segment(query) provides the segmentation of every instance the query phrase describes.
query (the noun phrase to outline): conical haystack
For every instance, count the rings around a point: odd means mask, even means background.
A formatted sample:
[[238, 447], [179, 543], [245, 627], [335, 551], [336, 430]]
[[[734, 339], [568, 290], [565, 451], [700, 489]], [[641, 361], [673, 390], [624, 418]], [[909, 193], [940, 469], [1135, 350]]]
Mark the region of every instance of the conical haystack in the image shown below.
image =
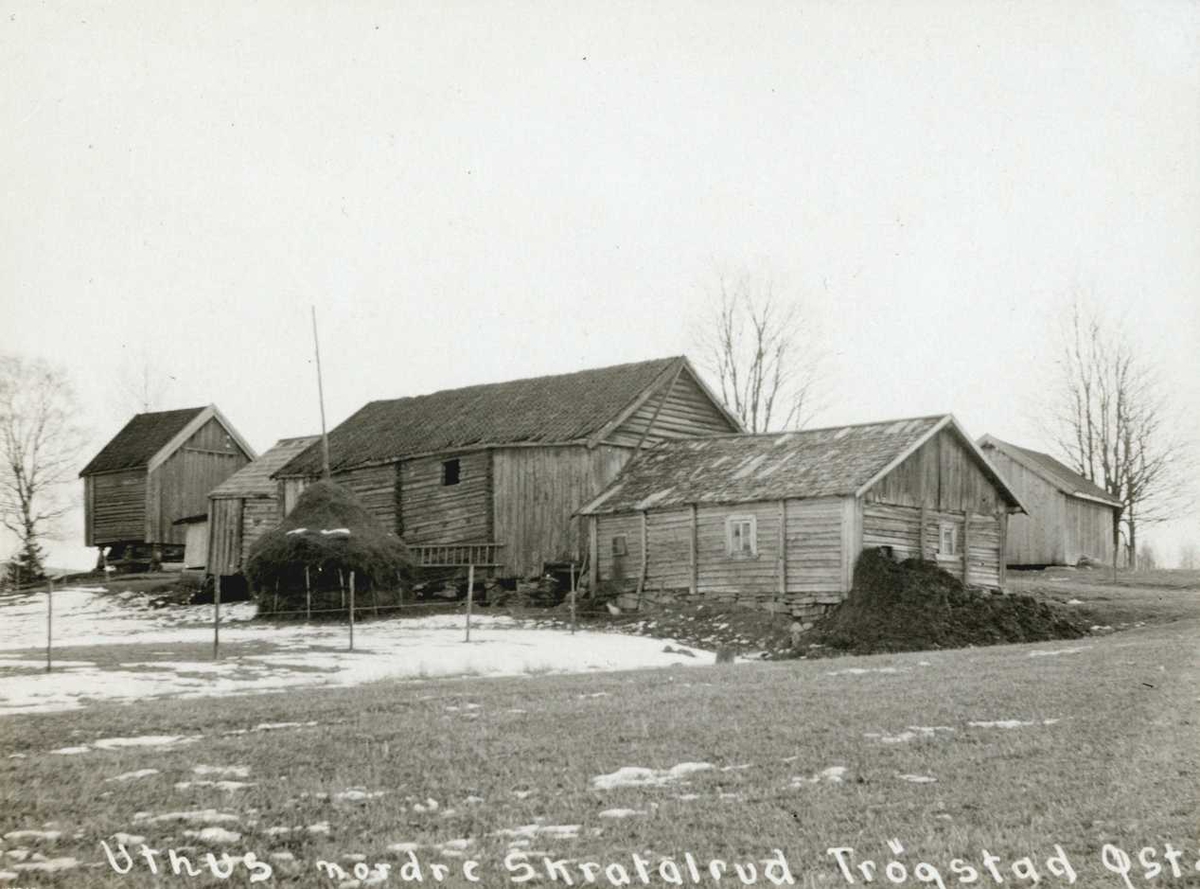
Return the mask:
[[304, 612], [310, 605], [313, 611], [348, 608], [348, 594], [351, 572], [355, 578], [356, 610], [398, 603], [411, 578], [411, 564], [406, 547], [398, 537], [388, 532], [363, 506], [351, 491], [326, 480], [308, 486], [281, 525], [258, 539], [249, 552], [244, 572], [259, 604], [260, 614], [282, 611]]

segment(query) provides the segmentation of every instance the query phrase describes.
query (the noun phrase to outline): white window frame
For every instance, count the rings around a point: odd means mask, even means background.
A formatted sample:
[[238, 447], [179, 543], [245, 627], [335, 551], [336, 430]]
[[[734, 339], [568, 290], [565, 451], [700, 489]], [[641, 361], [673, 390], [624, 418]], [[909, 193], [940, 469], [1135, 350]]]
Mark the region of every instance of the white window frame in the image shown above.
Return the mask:
[[[732, 515], [726, 518], [726, 549], [727, 555], [733, 558], [752, 558], [758, 556], [757, 537], [757, 516], [752, 515]], [[749, 550], [744, 548], [735, 550], [734, 545], [734, 528], [743, 524], [748, 525], [750, 546]]]
[[[939, 555], [952, 556], [956, 556], [959, 554], [957, 548], [957, 525], [953, 522], [948, 522], [944, 521], [939, 524], [939, 538], [938, 549]], [[949, 531], [950, 547], [948, 551], [945, 548], [947, 537], [947, 531]]]

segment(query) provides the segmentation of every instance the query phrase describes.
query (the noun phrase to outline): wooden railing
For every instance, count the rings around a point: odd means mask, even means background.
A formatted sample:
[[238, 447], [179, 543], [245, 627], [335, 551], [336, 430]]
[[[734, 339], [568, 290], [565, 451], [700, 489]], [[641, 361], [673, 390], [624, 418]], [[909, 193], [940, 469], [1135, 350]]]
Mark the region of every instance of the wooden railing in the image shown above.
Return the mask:
[[410, 547], [416, 557], [416, 565], [423, 567], [452, 567], [474, 565], [481, 567], [498, 567], [500, 563], [498, 550], [504, 545], [497, 543], [473, 543], [463, 544], [416, 545]]

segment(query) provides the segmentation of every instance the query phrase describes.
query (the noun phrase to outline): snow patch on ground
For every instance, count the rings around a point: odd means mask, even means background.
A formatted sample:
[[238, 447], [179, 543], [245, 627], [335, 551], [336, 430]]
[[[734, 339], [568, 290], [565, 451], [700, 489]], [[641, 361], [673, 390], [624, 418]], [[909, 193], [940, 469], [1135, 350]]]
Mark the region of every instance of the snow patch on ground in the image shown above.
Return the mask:
[[[0, 663], [9, 669], [0, 670], [0, 715], [78, 709], [95, 700], [128, 702], [161, 696], [190, 697], [264, 693], [311, 686], [346, 687], [382, 679], [421, 679], [467, 675], [503, 676], [619, 670], [704, 664], [701, 650], [664, 652], [662, 639], [610, 633], [548, 629], [504, 616], [477, 616], [472, 620], [473, 645], [462, 646], [463, 617], [452, 614], [365, 622], [356, 627], [357, 652], [345, 651], [347, 627], [334, 625], [270, 624], [250, 621], [257, 607], [250, 602], [222, 606], [222, 640], [227, 643], [268, 643], [279, 647], [277, 651], [213, 661], [137, 660], [107, 668], [79, 660], [45, 673], [43, 661], [12, 655]], [[55, 644], [83, 645], [211, 643], [212, 605], [152, 609], [136, 594], [108, 594], [88, 588], [70, 588], [55, 592]], [[33, 593], [0, 604], [0, 650], [20, 650], [45, 638], [45, 596]]]
[[685, 762], [664, 770], [630, 766], [623, 767], [612, 773], [592, 777], [592, 785], [594, 789], [605, 790], [623, 787], [661, 786], [679, 781], [694, 773], [713, 769], [712, 764], [700, 762]]
[[792, 778], [792, 787], [798, 787], [812, 784], [825, 783], [840, 784], [844, 782], [845, 776], [848, 771], [847, 767], [838, 765], [829, 767], [808, 777], [796, 776]]
[[937, 779], [931, 776], [915, 774], [898, 774], [897, 777], [907, 782], [920, 784], [935, 783]]
[[183, 831], [184, 836], [192, 837], [211, 844], [227, 844], [236, 842], [241, 839], [242, 834], [219, 827], [208, 827], [200, 830], [187, 830]]
[[1061, 720], [1055, 718], [1044, 719], [1039, 722], [1035, 721], [1026, 721], [1014, 719], [1008, 719], [988, 721], [971, 721], [967, 724], [972, 727], [1010, 729], [1039, 725], [1053, 725]]
[[612, 818], [616, 819], [623, 818], [646, 815], [649, 813], [645, 810], [640, 810], [628, 808], [614, 808], [604, 810], [598, 813], [598, 817], [603, 818]]
[[1084, 646], [1071, 648], [1050, 650], [1037, 650], [1029, 652], [1028, 657], [1032, 658], [1043, 657], [1049, 657], [1074, 654], [1088, 650], [1092, 646]]
[[830, 676], [849, 675], [860, 675], [872, 673], [893, 674], [908, 672], [904, 669], [895, 667], [883, 667], [879, 668], [846, 668], [839, 670], [831, 671], [827, 671], [826, 675]]
[[149, 768], [146, 768], [124, 773], [105, 779], [110, 782], [123, 782], [151, 776], [160, 773], [158, 769]]

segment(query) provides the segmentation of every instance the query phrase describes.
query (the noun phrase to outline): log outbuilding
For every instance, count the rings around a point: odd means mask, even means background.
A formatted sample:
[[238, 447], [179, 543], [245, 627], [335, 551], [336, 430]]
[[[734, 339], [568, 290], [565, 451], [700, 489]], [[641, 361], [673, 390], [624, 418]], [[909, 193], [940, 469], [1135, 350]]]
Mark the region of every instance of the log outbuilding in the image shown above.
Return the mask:
[[[449, 567], [474, 564], [499, 577], [529, 576], [549, 566], [582, 561], [587, 546], [575, 512], [604, 488], [636, 453], [665, 440], [738, 432], [743, 428], [702, 381], [686, 358], [675, 357], [558, 375], [470, 387], [405, 398], [371, 402], [329, 433], [331, 480], [352, 489], [370, 511], [408, 544], [419, 567]], [[322, 448], [318, 441], [274, 474], [283, 482], [285, 513], [305, 486], [322, 474]]]
[[318, 439], [317, 435], [282, 439], [262, 455], [217, 486], [208, 494], [207, 541], [207, 569], [209, 574], [229, 576], [241, 573], [250, 548], [259, 537], [278, 526], [284, 517], [279, 483], [271, 478], [272, 474]]
[[109, 550], [110, 559], [154, 562], [182, 560], [187, 533], [186, 525], [176, 521], [207, 511], [207, 493], [253, 459], [256, 453], [215, 406], [136, 414], [80, 473], [84, 481], [85, 544]]
[[1008, 515], [1023, 510], [1021, 501], [952, 416], [944, 415], [784, 433], [729, 435], [699, 440], [663, 442], [628, 465], [618, 479], [580, 511], [589, 521], [592, 589], [606, 582], [630, 605], [649, 599], [692, 597], [753, 606], [812, 619], [848, 595], [858, 554], [865, 548], [883, 547], [897, 559], [923, 556], [974, 585], [999, 588], [1004, 582], [1003, 552]]
[[1113, 561], [1114, 533], [1122, 506], [1121, 501], [1050, 455], [1003, 441], [991, 435], [985, 435], [978, 441], [984, 452], [1027, 505], [1029, 514], [1012, 518], [1006, 542], [1006, 561], [1009, 566], [1038, 567], [1053, 565], [1075, 565], [1085, 558], [1108, 565]]

